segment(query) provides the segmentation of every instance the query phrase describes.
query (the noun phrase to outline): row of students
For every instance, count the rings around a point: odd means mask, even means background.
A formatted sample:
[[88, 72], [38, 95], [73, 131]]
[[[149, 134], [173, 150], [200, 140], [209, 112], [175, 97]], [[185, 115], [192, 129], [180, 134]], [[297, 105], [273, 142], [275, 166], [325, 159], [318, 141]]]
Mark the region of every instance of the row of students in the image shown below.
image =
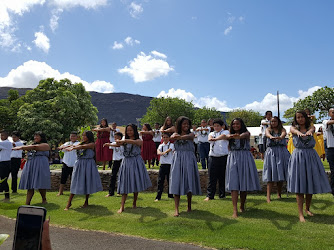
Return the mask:
[[[228, 140], [230, 149], [229, 155], [227, 159], [226, 176], [226, 190], [231, 192], [233, 205], [233, 216], [237, 217], [238, 213], [237, 206], [239, 191], [241, 204], [239, 211], [243, 212], [248, 191], [255, 191], [260, 189], [255, 163], [249, 150], [249, 139], [250, 135], [245, 125], [241, 119], [237, 118], [231, 122], [230, 134], [222, 132], [220, 122], [214, 122], [216, 134], [210, 135], [210, 141], [214, 142], [211, 147], [212, 157], [220, 157], [225, 155], [213, 155], [223, 144], [215, 144], [220, 140]], [[297, 199], [301, 221], [303, 221], [302, 206], [304, 194], [306, 194], [306, 213], [312, 215], [309, 209], [313, 193], [329, 192], [330, 188], [322, 165], [320, 159], [313, 157], [312, 140], [311, 136], [315, 128], [308, 123], [307, 116], [302, 112], [297, 112], [291, 131], [294, 135], [294, 141], [296, 149], [290, 159], [289, 168], [288, 191], [297, 193]], [[190, 132], [191, 122], [187, 117], [179, 117], [175, 127], [176, 132], [171, 137], [175, 145], [175, 150], [171, 167], [169, 193], [175, 196], [175, 216], [179, 216], [179, 201], [181, 195], [187, 195], [188, 203], [188, 211], [191, 211], [191, 198], [193, 194], [200, 194], [199, 177], [193, 144], [194, 134]], [[127, 194], [132, 191], [135, 197], [133, 206], [136, 207], [136, 200], [139, 192], [148, 188], [151, 184], [140, 154], [140, 147], [142, 143], [135, 125], [127, 125], [126, 130], [125, 140], [116, 140], [116, 146], [124, 146], [124, 154], [125, 158], [121, 166], [118, 185], [118, 192], [122, 194], [122, 201], [119, 213], [123, 212]], [[71, 206], [71, 200], [75, 194], [87, 194], [84, 206], [88, 205], [89, 194], [101, 190], [100, 180], [93, 157], [94, 139], [90, 131], [86, 131], [83, 136], [83, 142], [79, 145], [72, 146], [68, 150], [80, 149], [76, 166], [83, 164], [88, 164], [86, 160], [80, 162], [80, 159], [91, 159], [91, 167], [82, 167], [83, 172], [74, 170], [72, 178], [71, 195], [66, 210]], [[18, 150], [27, 149], [34, 149], [36, 152], [27, 164], [34, 164], [41, 165], [40, 162], [48, 152], [49, 148], [43, 135], [36, 134], [34, 145], [14, 148]], [[28, 205], [32, 197], [31, 189], [40, 189], [43, 201], [46, 202], [45, 191], [45, 185], [40, 181], [40, 185], [21, 185], [28, 189], [27, 198]], [[274, 125], [276, 121], [271, 121], [271, 128], [273, 133], [267, 134], [269, 139], [275, 141], [282, 137], [282, 130], [279, 136], [279, 127]], [[31, 174], [31, 168], [26, 167], [21, 182], [32, 184], [36, 174]], [[222, 159], [210, 158], [211, 162], [218, 162]], [[92, 176], [91, 180], [86, 181], [86, 175]], [[215, 171], [215, 163], [209, 170]], [[304, 176], [312, 176], [313, 178], [308, 178]]]

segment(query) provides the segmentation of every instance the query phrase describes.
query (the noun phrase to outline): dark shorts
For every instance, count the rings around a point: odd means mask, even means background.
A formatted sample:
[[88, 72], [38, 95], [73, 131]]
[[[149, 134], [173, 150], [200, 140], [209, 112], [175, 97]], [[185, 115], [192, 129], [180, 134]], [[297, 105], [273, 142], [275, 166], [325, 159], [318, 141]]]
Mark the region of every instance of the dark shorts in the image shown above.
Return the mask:
[[264, 153], [265, 152], [264, 147], [264, 145], [263, 144], [259, 144], [258, 146], [259, 150], [260, 153]]

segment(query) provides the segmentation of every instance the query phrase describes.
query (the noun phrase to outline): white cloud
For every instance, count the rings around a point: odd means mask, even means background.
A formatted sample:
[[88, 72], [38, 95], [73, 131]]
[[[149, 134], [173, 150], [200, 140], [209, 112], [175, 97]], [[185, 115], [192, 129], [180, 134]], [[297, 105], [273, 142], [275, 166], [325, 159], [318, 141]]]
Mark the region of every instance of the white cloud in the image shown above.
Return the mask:
[[224, 35], [228, 35], [232, 30], [232, 26], [230, 26], [224, 30]]
[[298, 99], [302, 99], [313, 94], [315, 91], [321, 88], [320, 86], [315, 86], [311, 88], [310, 88], [306, 91], [300, 90], [298, 91], [299, 97]]
[[243, 22], [245, 19], [245, 17], [241, 16], [238, 18], [240, 22]]
[[144, 11], [143, 6], [142, 8], [141, 4], [136, 4], [135, 2], [131, 2], [130, 7], [129, 5], [130, 15], [134, 18], [138, 18], [140, 14]]
[[36, 45], [35, 46], [41, 49], [47, 54], [50, 48], [50, 42], [48, 37], [42, 32], [35, 32], [35, 37], [36, 39], [32, 42]]
[[55, 9], [51, 11], [52, 17], [51, 15], [50, 23], [50, 27], [52, 31], [52, 32], [56, 32], [55, 31], [58, 27], [58, 21], [62, 12], [63, 12], [63, 9]]
[[64, 9], [68, 9], [76, 7], [82, 7], [86, 9], [95, 9], [101, 6], [103, 6], [107, 5], [108, 1], [109, 0], [51, 0], [50, 3], [58, 8]]
[[165, 54], [155, 51], [150, 52], [157, 57], [160, 57], [164, 59], [167, 59], [167, 56]]
[[223, 111], [229, 111], [232, 109], [227, 106], [226, 101], [221, 101], [216, 97], [211, 97], [209, 96], [197, 98], [190, 92], [180, 89], [176, 89], [172, 88], [167, 91], [169, 92], [163, 91], [160, 92], [157, 97], [173, 97], [173, 98], [177, 97], [186, 100], [184, 101], [192, 102], [196, 106], [194, 107], [204, 108], [202, 107], [215, 108], [216, 110]]
[[97, 80], [92, 82], [88, 82], [83, 80], [79, 77], [68, 72], [61, 73], [44, 62], [41, 62], [30, 60], [21, 65], [15, 69], [11, 70], [6, 77], [0, 77], [0, 87], [9, 86], [9, 87], [26, 88], [34, 88], [38, 85], [39, 81], [48, 78], [54, 78], [58, 80], [66, 78], [71, 79], [72, 83], [81, 82], [85, 87], [87, 91], [95, 91], [105, 93], [110, 93], [114, 91], [114, 87], [111, 83], [104, 81]]
[[122, 74], [124, 73], [129, 75], [133, 78], [134, 82], [143, 82], [152, 80], [158, 77], [168, 75], [169, 72], [175, 70], [168, 63], [168, 62], [163, 59], [155, 58], [155, 56], [151, 51], [151, 55], [147, 55], [142, 51], [138, 56], [129, 62], [129, 67], [127, 66], [117, 71]]
[[138, 40], [133, 39], [133, 38], [129, 36], [125, 38], [124, 41], [127, 45], [132, 46], [135, 44], [140, 44], [140, 41]]
[[116, 50], [124, 48], [123, 44], [121, 43], [117, 43], [117, 41], [114, 41], [114, 43], [112, 49]]

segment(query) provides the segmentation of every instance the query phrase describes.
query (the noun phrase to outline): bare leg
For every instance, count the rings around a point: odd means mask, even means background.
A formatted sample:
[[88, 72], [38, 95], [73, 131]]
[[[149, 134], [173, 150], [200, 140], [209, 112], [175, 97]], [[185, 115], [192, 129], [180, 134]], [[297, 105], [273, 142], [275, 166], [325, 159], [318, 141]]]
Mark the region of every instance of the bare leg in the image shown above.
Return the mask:
[[46, 195], [46, 189], [39, 189], [40, 194], [42, 198], [42, 204], [47, 204]]
[[125, 202], [127, 198], [127, 194], [122, 194], [121, 206], [119, 210], [118, 211], [119, 214], [123, 212], [124, 210], [124, 208]]
[[281, 199], [281, 195], [282, 191], [283, 181], [279, 181], [281, 182], [277, 182], [277, 195], [278, 199]]
[[85, 202], [83, 206], [80, 207], [82, 208], [86, 208], [88, 205], [89, 196], [91, 195], [87, 194], [85, 200]]
[[238, 198], [238, 191], [233, 190], [235, 191], [231, 191], [232, 202], [233, 206], [233, 218], [237, 218], [238, 216], [237, 206]]
[[175, 217], [179, 216], [179, 207], [180, 199], [180, 195], [174, 195], [175, 209], [174, 217], [175, 215]]
[[132, 193], [134, 194], [133, 205], [133, 209], [136, 209], [137, 208], [136, 204], [138, 196], [138, 192], [134, 192], [136, 193]]
[[67, 204], [64, 210], [66, 211], [69, 210], [69, 209], [71, 206], [72, 205], [71, 202], [74, 196], [75, 195], [71, 193], [69, 197], [68, 203]]
[[26, 201], [26, 205], [30, 205], [32, 198], [34, 194], [34, 189], [28, 189], [27, 192]]
[[247, 193], [246, 191], [242, 191], [241, 193], [240, 191], [240, 212], [244, 212], [245, 210], [245, 203], [246, 201]]
[[60, 184], [59, 192], [58, 192], [57, 196], [63, 195], [64, 186], [66, 186], [64, 184]]
[[306, 194], [306, 203], [305, 212], [308, 214], [306, 215], [313, 216], [313, 214], [314, 213], [310, 212], [310, 207], [312, 199], [312, 194]]
[[273, 184], [273, 182], [268, 182], [267, 185], [267, 203], [270, 203], [271, 201], [271, 196], [270, 198]]
[[300, 222], [305, 222], [305, 219], [303, 213], [303, 208], [304, 198], [304, 194], [296, 194], [296, 198], [298, 207], [299, 218]]
[[191, 208], [192, 194], [190, 191], [188, 194], [187, 192], [187, 197], [188, 207], [187, 212], [191, 212], [193, 210]]
[[105, 170], [106, 161], [103, 161], [103, 170]]
[[148, 160], [148, 168], [151, 168], [151, 162], [152, 161]]

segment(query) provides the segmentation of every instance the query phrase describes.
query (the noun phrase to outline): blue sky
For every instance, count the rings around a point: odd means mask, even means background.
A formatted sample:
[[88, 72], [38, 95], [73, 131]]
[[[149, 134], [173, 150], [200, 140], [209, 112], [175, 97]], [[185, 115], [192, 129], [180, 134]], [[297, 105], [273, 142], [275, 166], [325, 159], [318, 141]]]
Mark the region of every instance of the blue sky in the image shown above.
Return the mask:
[[253, 109], [262, 112], [269, 109], [276, 110], [276, 90], [280, 91], [281, 108], [284, 110], [292, 106], [293, 102], [310, 94], [317, 89], [326, 85], [333, 88], [334, 76], [334, 30], [333, 1], [277, 1], [259, 0], [255, 1], [191, 0], [61, 0], [21, 0], [16, 2], [11, 0], [0, 0], [0, 86], [27, 87], [35, 87], [39, 80], [49, 77], [62, 78], [66, 77], [75, 82], [83, 82], [87, 90], [94, 90], [100, 92], [124, 92], [149, 96], [177, 96], [193, 102], [197, 106], [214, 107], [224, 112], [235, 108]]

